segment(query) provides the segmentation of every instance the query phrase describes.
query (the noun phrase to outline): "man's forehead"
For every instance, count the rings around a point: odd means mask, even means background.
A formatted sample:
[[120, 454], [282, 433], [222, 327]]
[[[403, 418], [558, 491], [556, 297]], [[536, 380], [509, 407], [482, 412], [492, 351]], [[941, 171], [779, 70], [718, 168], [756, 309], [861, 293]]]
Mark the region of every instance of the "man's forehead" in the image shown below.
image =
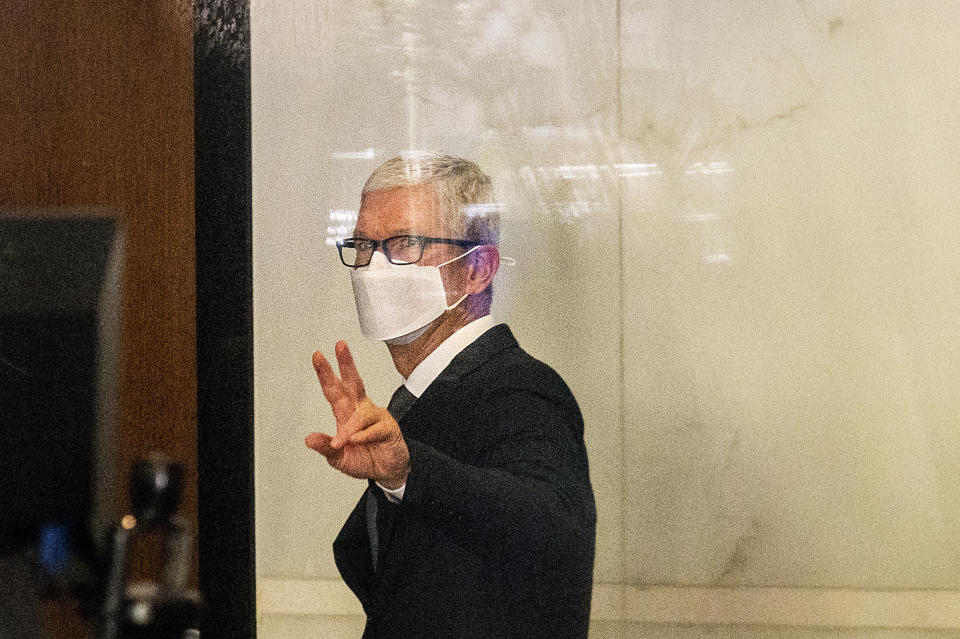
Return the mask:
[[443, 228], [445, 224], [434, 190], [428, 185], [417, 185], [374, 191], [365, 195], [362, 200], [356, 227], [358, 231], [363, 231], [369, 234], [397, 234], [433, 232]]

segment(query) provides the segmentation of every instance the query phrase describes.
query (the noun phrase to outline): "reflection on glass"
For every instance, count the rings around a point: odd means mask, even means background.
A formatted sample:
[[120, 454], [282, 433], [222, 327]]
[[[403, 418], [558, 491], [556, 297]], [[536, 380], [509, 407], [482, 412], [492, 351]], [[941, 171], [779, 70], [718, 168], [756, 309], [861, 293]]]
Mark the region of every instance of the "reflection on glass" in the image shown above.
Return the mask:
[[[273, 377], [261, 390], [258, 526], [270, 544], [260, 550], [261, 576], [337, 584], [336, 566], [312, 551], [330, 540], [347, 504], [312, 502], [318, 476], [268, 436], [282, 424], [307, 424], [317, 410], [284, 390], [303, 387], [301, 363], [289, 363], [321, 329], [351, 335], [349, 287], [338, 286], [331, 271], [305, 272], [291, 254], [311, 254], [349, 234], [356, 219], [356, 190], [376, 161], [418, 147], [474, 157], [500, 184], [504, 252], [523, 256], [522, 265], [499, 275], [497, 306], [543, 359], [556, 363], [582, 403], [598, 507], [596, 583], [600, 583], [596, 637], [771, 635], [793, 626], [797, 636], [818, 637], [803, 609], [845, 629], [888, 623], [871, 612], [837, 616], [861, 595], [873, 606], [882, 591], [914, 589], [955, 593], [960, 586], [960, 501], [953, 477], [960, 461], [957, 320], [957, 175], [960, 152], [947, 123], [960, 121], [960, 79], [948, 67], [960, 41], [960, 8], [944, 3], [719, 3], [624, 0], [600, 3], [482, 0], [442, 3], [423, 0], [332, 6], [295, 51], [269, 17], [315, 11], [314, 6], [254, 8], [254, 27], [278, 52], [260, 57], [253, 90], [261, 97], [258, 175], [270, 187], [258, 228], [272, 250], [257, 258], [266, 283], [302, 278], [301, 314], [294, 317], [280, 297], [264, 291], [261, 362]], [[726, 588], [750, 604], [711, 618], [702, 602], [721, 602]], [[796, 604], [776, 606], [750, 590], [760, 585]], [[925, 622], [904, 612], [893, 624], [920, 629]], [[290, 225], [277, 225], [266, 209], [291, 212]], [[370, 387], [387, 394], [396, 380], [379, 378]], [[672, 586], [670, 604], [658, 599], [657, 583]], [[948, 633], [960, 628], [956, 614], [942, 623]], [[290, 485], [301, 499], [294, 508], [286, 495]], [[331, 214], [315, 231], [316, 210]], [[329, 606], [313, 611], [333, 624]], [[927, 610], [913, 599], [902, 610]], [[902, 636], [888, 627], [876, 636]]]
[[336, 246], [337, 242], [342, 240], [349, 236], [353, 229], [357, 218], [357, 210], [335, 209], [329, 211], [329, 224], [327, 227], [327, 236], [325, 242], [327, 246]]

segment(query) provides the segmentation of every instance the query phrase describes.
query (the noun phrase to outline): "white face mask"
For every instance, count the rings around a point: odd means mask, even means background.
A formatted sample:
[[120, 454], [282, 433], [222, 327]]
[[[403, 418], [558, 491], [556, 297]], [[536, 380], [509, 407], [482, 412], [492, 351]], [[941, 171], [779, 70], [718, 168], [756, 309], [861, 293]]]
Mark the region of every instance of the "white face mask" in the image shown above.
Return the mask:
[[461, 255], [439, 265], [394, 265], [379, 251], [375, 251], [369, 265], [351, 271], [351, 278], [361, 331], [364, 336], [392, 344], [404, 344], [412, 342], [423, 334], [431, 322], [448, 310], [455, 308], [466, 298], [466, 294], [449, 307], [446, 302], [446, 295], [439, 268], [471, 253], [480, 246], [476, 246]]

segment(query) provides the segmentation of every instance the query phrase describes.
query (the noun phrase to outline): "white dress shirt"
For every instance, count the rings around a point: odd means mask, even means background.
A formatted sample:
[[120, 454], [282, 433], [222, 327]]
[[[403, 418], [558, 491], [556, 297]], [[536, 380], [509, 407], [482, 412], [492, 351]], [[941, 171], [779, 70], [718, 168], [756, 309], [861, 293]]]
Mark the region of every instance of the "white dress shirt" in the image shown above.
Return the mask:
[[[485, 332], [494, 326], [494, 321], [490, 315], [486, 315], [471, 322], [462, 327], [452, 334], [433, 351], [419, 364], [415, 368], [403, 382], [406, 387], [415, 397], [419, 398], [427, 388], [449, 364], [454, 358], [458, 354], [471, 344]], [[405, 489], [405, 484], [397, 489], [388, 489], [378, 483], [377, 485], [383, 490], [389, 500], [396, 503], [402, 500]]]

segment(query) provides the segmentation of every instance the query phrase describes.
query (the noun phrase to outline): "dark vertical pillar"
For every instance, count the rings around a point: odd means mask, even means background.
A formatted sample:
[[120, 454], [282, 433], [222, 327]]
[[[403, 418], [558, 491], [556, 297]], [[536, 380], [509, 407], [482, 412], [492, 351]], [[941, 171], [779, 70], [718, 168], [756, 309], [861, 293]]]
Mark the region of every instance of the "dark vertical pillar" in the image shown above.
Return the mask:
[[255, 637], [254, 460], [252, 272], [252, 198], [249, 0], [194, 0], [195, 35], [195, 197], [196, 205], [199, 523], [199, 583], [204, 602], [200, 633], [206, 639], [239, 639]]

